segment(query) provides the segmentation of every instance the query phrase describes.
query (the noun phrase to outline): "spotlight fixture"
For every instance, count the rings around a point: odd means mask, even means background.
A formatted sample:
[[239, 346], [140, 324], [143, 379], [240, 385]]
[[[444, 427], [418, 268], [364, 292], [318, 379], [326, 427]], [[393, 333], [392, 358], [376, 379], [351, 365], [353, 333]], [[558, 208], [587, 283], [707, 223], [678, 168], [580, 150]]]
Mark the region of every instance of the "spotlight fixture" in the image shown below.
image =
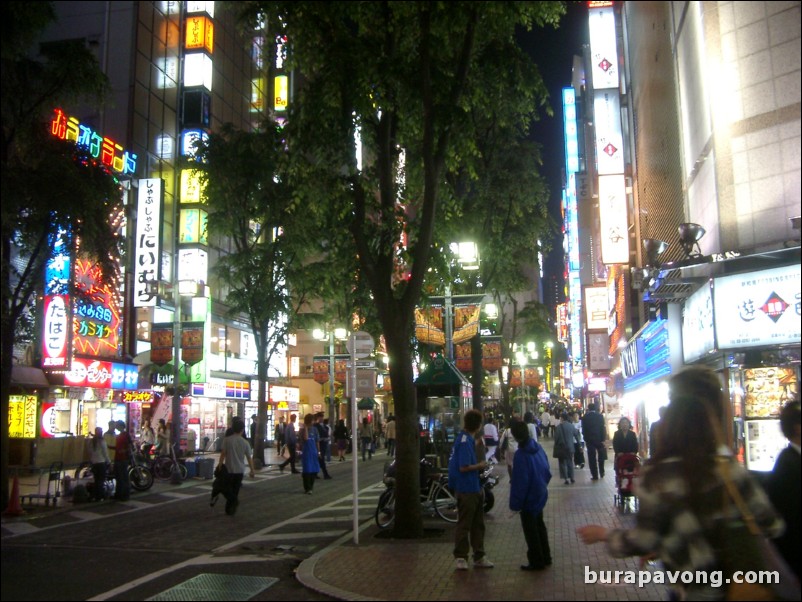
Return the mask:
[[679, 237], [681, 245], [685, 253], [688, 258], [699, 257], [702, 255], [701, 249], [698, 242], [704, 235], [706, 231], [701, 225], [693, 223], [681, 223], [678, 228]]
[[642, 243], [646, 254], [646, 265], [654, 267], [659, 267], [659, 256], [668, 248], [669, 244], [664, 241], [653, 239], [643, 239]]

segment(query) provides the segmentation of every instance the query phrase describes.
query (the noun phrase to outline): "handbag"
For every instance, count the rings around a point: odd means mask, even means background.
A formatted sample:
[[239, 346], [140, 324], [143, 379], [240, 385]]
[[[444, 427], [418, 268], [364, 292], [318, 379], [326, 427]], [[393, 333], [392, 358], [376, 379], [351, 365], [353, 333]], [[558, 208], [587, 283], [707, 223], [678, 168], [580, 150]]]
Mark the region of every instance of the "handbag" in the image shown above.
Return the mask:
[[[722, 460], [718, 462], [719, 471], [728, 494], [735, 504], [743, 520], [735, 523], [729, 522], [719, 528], [719, 539], [718, 556], [728, 582], [725, 599], [733, 601], [799, 600], [801, 595], [799, 581], [771, 540], [762, 533], [752, 514], [729, 475], [729, 467], [728, 460]], [[737, 570], [742, 572], [769, 571], [777, 575], [776, 583], [736, 583], [732, 576]], [[770, 575], [767, 581], [773, 581]]]

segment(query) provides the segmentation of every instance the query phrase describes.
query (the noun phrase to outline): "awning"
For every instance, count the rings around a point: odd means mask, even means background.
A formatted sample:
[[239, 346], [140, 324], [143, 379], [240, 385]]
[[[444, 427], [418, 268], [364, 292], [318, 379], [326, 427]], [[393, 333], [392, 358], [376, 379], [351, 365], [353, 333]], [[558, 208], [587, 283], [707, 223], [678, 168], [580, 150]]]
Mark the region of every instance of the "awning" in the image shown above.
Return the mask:
[[362, 398], [357, 404], [357, 408], [360, 410], [373, 410], [378, 405], [376, 401], [372, 398]]
[[450, 385], [472, 386], [471, 384], [452, 362], [439, 355], [418, 378], [415, 382], [415, 386]]
[[12, 366], [11, 384], [19, 386], [42, 387], [49, 387], [50, 384], [46, 377], [45, 373], [39, 368], [27, 366]]

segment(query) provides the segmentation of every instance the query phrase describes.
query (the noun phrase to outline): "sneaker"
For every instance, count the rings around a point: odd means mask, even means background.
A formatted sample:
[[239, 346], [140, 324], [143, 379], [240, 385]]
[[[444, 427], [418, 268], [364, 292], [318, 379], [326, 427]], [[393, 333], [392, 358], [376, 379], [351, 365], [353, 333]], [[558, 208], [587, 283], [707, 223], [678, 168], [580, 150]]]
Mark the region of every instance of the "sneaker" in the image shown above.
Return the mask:
[[483, 557], [473, 562], [475, 568], [494, 568], [494, 564], [486, 557]]
[[567, 485], [569, 484], [569, 480], [567, 478], [565, 481], [564, 479], [564, 484]]
[[469, 566], [467, 560], [464, 558], [457, 558], [455, 562], [455, 569], [458, 570], [468, 570]]

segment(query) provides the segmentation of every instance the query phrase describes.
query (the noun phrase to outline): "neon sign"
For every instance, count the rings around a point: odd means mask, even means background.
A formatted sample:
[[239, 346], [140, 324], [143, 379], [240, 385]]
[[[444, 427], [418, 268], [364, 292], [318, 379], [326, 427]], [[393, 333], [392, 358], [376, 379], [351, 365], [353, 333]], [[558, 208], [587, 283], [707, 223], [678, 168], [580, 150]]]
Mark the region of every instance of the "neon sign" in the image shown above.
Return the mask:
[[81, 292], [76, 297], [73, 321], [74, 347], [77, 353], [101, 357], [116, 357], [120, 346], [121, 321], [116, 290], [101, 281], [101, 274], [98, 266], [86, 260], [76, 261], [75, 287]]
[[60, 109], [54, 109], [55, 116], [51, 123], [51, 134], [62, 140], [72, 140], [77, 146], [87, 148], [93, 158], [97, 159], [104, 165], [116, 172], [123, 174], [134, 174], [137, 166], [137, 155], [126, 150], [119, 144], [110, 138], [101, 136], [90, 127], [81, 124], [77, 118], [68, 116]]

